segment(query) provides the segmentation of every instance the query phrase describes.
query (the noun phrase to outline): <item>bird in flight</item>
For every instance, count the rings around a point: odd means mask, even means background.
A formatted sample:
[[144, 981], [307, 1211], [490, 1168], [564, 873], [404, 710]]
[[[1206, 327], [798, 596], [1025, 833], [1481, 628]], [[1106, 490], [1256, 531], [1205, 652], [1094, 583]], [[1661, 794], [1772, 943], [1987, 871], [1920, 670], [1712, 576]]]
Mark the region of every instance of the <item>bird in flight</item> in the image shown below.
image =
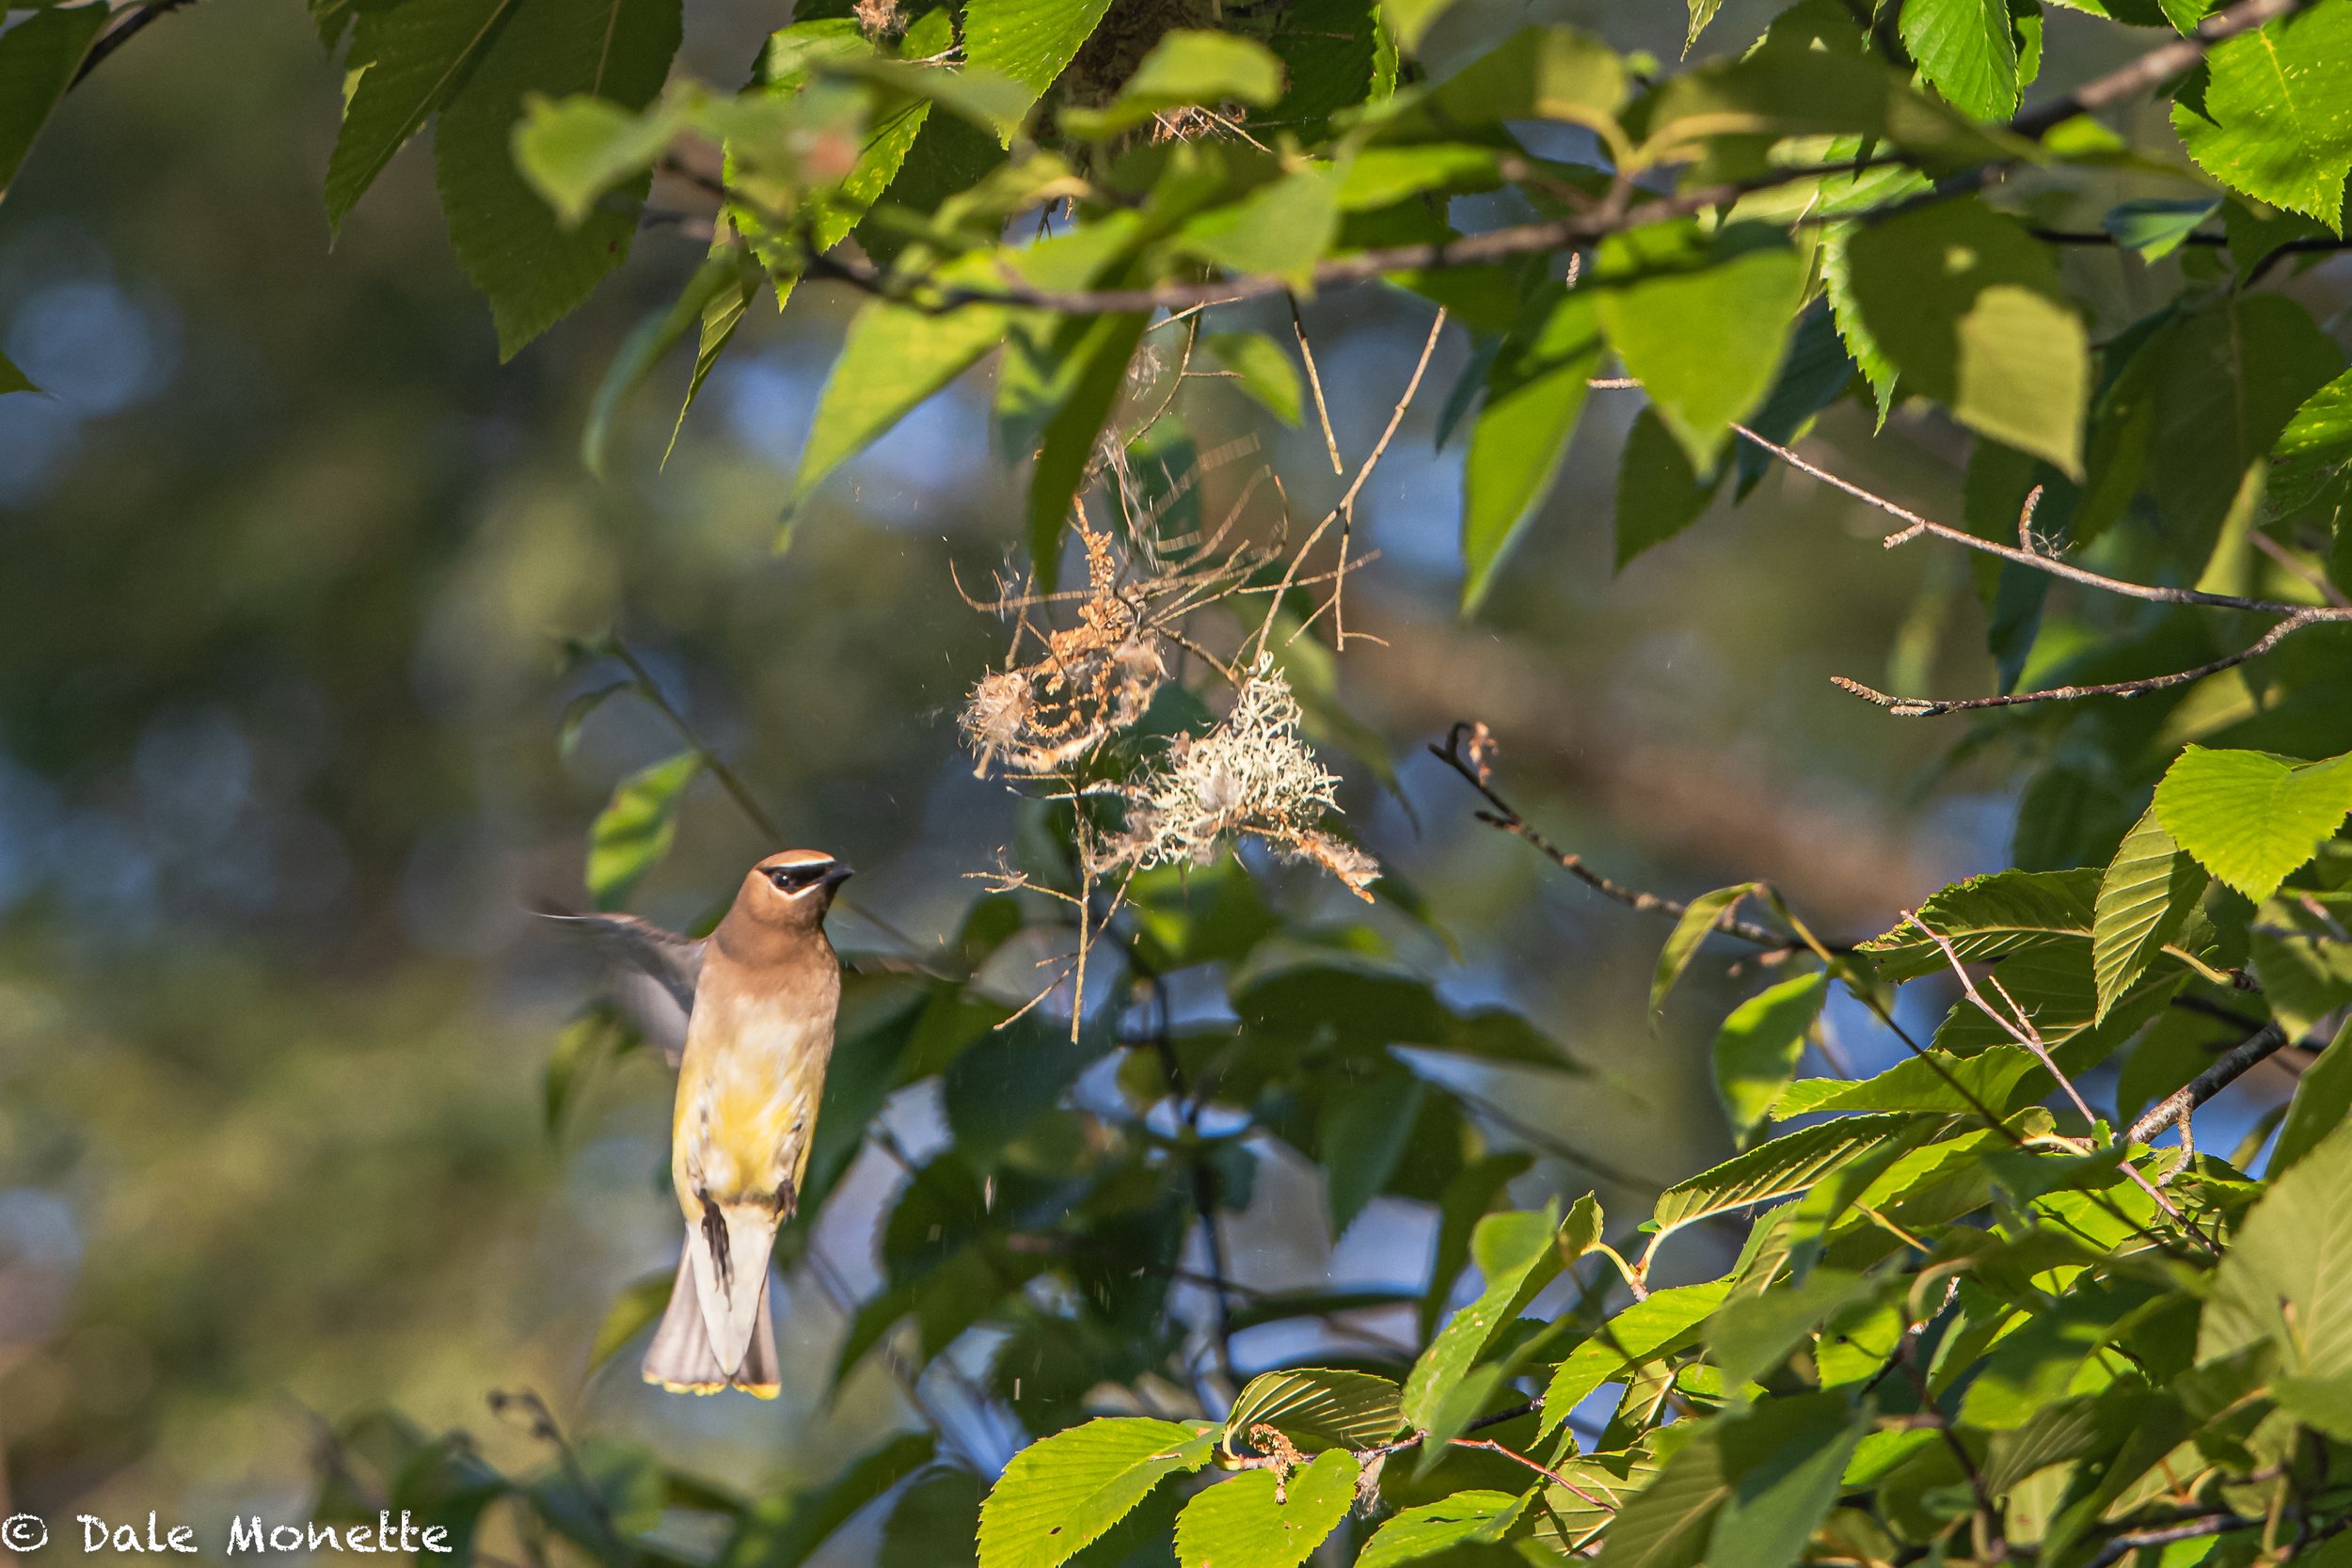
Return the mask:
[[794, 848], [767, 857], [747, 873], [727, 913], [707, 938], [696, 942], [628, 914], [565, 915], [612, 936], [634, 963], [632, 1011], [685, 1018], [681, 1042], [661, 1041], [678, 1075], [673, 1120], [671, 1171], [687, 1234], [670, 1300], [642, 1365], [644, 1380], [674, 1391], [707, 1394], [731, 1386], [769, 1399], [780, 1389], [776, 1340], [767, 1299], [771, 1255], [777, 1229], [796, 1212], [834, 1035], [841, 967], [822, 926], [835, 891], [852, 873], [833, 855]]

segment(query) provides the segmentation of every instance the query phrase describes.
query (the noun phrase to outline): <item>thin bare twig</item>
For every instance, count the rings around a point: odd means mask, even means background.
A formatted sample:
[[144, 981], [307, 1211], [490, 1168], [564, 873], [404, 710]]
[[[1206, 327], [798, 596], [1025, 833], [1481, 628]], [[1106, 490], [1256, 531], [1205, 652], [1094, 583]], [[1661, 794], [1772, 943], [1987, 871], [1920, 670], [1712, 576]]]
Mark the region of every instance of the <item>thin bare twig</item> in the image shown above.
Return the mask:
[[2248, 647], [2196, 667], [2131, 680], [2068, 686], [1976, 698], [1940, 699], [1900, 696], [1883, 692], [1844, 676], [1829, 677], [1835, 686], [1887, 710], [1894, 717], [1923, 718], [1963, 712], [2109, 696], [2126, 698], [2144, 695], [2203, 679], [2263, 656], [2293, 635], [2312, 626], [2352, 620], [2352, 613], [2309, 608], [2280, 621]]
[[165, 15], [192, 4], [195, 0], [148, 0], [148, 3], [133, 7], [103, 35], [92, 43], [69, 85], [69, 88], [78, 86], [105, 59], [109, 57], [141, 31]]
[[1295, 297], [1294, 293], [1286, 296], [1296, 340], [1307, 372], [1313, 404], [1334, 475], [1343, 473], [1344, 467], [1338, 441], [1327, 410], [1327, 401], [1317, 365]]
[[[1636, 911], [1679, 920], [1689, 907], [1680, 901], [1625, 886], [1592, 869], [1579, 855], [1557, 847], [1524, 819], [1490, 784], [1490, 770], [1484, 759], [1493, 741], [1482, 723], [1459, 721], [1453, 726], [1444, 744], [1429, 744], [1427, 751], [1459, 773], [1492, 808], [1476, 813], [1478, 819], [1528, 843], [1597, 893]], [[1714, 929], [1770, 950], [1788, 951], [1803, 945], [1785, 934], [1759, 924], [1737, 918], [1728, 912], [1717, 922]], [[1474, 752], [1465, 753], [1466, 742]]]

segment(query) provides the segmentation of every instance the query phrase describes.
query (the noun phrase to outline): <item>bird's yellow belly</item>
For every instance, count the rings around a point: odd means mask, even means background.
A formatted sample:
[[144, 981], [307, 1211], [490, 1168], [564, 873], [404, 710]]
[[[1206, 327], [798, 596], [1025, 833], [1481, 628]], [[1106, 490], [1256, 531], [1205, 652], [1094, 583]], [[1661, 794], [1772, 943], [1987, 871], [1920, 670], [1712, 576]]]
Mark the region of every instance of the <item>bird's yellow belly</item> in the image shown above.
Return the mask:
[[787, 1182], [796, 1190], [805, 1164], [832, 1041], [830, 1028], [812, 1028], [804, 1020], [766, 1015], [766, 1009], [735, 1008], [707, 1019], [699, 1011], [691, 1022], [678, 1084], [673, 1128], [673, 1179], [680, 1208], [690, 1222], [698, 1222], [706, 1196], [723, 1206], [750, 1202], [775, 1202]]

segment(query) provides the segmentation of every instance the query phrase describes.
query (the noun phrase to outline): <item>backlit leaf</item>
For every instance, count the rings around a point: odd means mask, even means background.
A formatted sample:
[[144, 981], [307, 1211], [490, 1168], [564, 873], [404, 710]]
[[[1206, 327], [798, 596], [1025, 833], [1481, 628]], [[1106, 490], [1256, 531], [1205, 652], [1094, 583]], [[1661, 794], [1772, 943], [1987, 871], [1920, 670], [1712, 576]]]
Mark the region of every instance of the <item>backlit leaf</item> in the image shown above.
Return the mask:
[[1703, 240], [1692, 227], [1675, 225], [1642, 229], [1611, 237], [1600, 245], [1594, 276], [1581, 286], [1596, 291], [1598, 319], [1629, 373], [1641, 380], [1661, 420], [1681, 443], [1696, 471], [1711, 473], [1729, 436], [1728, 425], [1759, 404], [1774, 383], [1806, 280], [1806, 261], [1784, 238], [1761, 225], [1733, 225]]
[[2178, 938], [2206, 884], [2206, 877], [2191, 857], [2182, 852], [2151, 808], [2125, 838], [2103, 875], [2094, 909], [2093, 958], [2099, 1018], [2103, 1020], [2165, 945]]
[[1517, 1494], [1468, 1489], [1437, 1501], [1405, 1509], [1382, 1524], [1356, 1558], [1356, 1568], [1396, 1568], [1463, 1545], [1499, 1542], [1519, 1516], [1526, 1500]]
[[2090, 386], [2087, 334], [2079, 315], [2059, 291], [2056, 266], [2045, 248], [2015, 221], [1969, 198], [1922, 206], [1856, 230], [1846, 243], [1847, 287], [1873, 342], [1899, 370], [1907, 388], [1943, 403], [1961, 422], [2020, 451], [2042, 456], [2072, 477], [2082, 473], [2082, 420]]
[[1222, 1444], [1230, 1453], [1263, 1451], [1250, 1435], [1251, 1428], [1262, 1423], [1277, 1427], [1306, 1451], [1327, 1447], [1367, 1448], [1393, 1437], [1402, 1424], [1399, 1386], [1389, 1379], [1366, 1372], [1310, 1368], [1266, 1372], [1249, 1382], [1235, 1400], [1225, 1425]]
[[682, 793], [702, 768], [700, 754], [687, 752], [623, 779], [592, 827], [586, 870], [586, 885], [598, 909], [617, 908], [646, 872], [666, 856], [675, 838], [677, 809]]
[[1331, 1449], [1280, 1481], [1271, 1470], [1251, 1470], [1200, 1492], [1178, 1517], [1174, 1540], [1180, 1568], [1298, 1568], [1337, 1527], [1353, 1504], [1359, 1466], [1356, 1457], [1343, 1449]]
[[982, 1505], [978, 1538], [980, 1568], [1057, 1568], [1132, 1510], [1168, 1475], [1195, 1472], [1212, 1457], [1217, 1427], [1136, 1418], [1109, 1418], [1093, 1420], [1037, 1441], [1014, 1456]]
[[2318, 4], [2218, 43], [2176, 94], [2171, 119], [2192, 159], [2216, 178], [2269, 204], [2310, 215], [2340, 233], [2346, 172], [2352, 172], [2352, 7]]
[[1740, 1143], [1773, 1112], [1774, 1103], [1790, 1083], [1810, 1030], [1828, 992], [1828, 974], [1819, 970], [1778, 983], [1742, 1003], [1727, 1019], [1718, 1033], [1712, 1051], [1715, 1086], [1737, 1142]]
[[1480, 1296], [1458, 1311], [1417, 1360], [1403, 1389], [1402, 1409], [1406, 1419], [1417, 1429], [1426, 1428], [1444, 1395], [1467, 1372], [1496, 1337], [1560, 1273], [1564, 1263], [1557, 1242], [1556, 1210], [1495, 1213], [1480, 1221], [1473, 1234], [1471, 1253], [1485, 1281]]
[[1946, 101], [1979, 120], [2006, 120], [2016, 114], [2021, 99], [2017, 41], [2008, 0], [1902, 0], [1900, 36], [1927, 80]]
[[1722, 922], [1732, 915], [1741, 900], [1757, 890], [1758, 884], [1743, 883], [1704, 894], [1689, 902], [1663, 945], [1653, 974], [1649, 1002], [1650, 1019], [1654, 1028], [1670, 995], [1706, 938], [1718, 929]]
[[2256, 902], [2268, 898], [2289, 874], [2307, 863], [2352, 813], [2352, 756], [2305, 764], [2258, 752], [2212, 750], [2191, 745], [2170, 768], [2157, 788], [2153, 812], [2176, 841], [2223, 882]]
[[1476, 419], [1464, 468], [1462, 609], [1474, 613], [1492, 587], [1500, 563], [1550, 488], [1587, 396], [1587, 381], [1598, 364], [1602, 344], [1589, 293], [1554, 288], [1538, 296], [1501, 349], [1486, 377], [1486, 400]]

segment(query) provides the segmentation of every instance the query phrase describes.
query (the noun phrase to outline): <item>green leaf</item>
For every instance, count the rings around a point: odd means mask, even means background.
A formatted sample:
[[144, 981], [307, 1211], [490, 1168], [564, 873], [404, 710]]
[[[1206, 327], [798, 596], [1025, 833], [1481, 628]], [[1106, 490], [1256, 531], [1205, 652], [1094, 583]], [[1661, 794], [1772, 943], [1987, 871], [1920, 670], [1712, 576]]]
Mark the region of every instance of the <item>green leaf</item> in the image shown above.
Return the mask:
[[2335, 536], [2340, 560], [2344, 540], [2352, 538], [2343, 520], [2352, 510], [2352, 372], [2345, 372], [2313, 392], [2297, 408], [2274, 445], [2266, 499], [2284, 518], [2309, 518]]
[[1197, 1494], [1178, 1517], [1174, 1542], [1180, 1568], [1298, 1568], [1337, 1527], [1353, 1504], [1359, 1464], [1350, 1452], [1333, 1449], [1281, 1481], [1272, 1470], [1252, 1470]]
[[1833, 322], [1841, 341], [1870, 389], [1881, 428], [1893, 408], [1899, 372], [1883, 346], [1871, 332], [1854, 294], [1850, 245], [1859, 228], [1854, 225], [1832, 225], [1824, 231], [1821, 257], [1825, 298], [1830, 302]]
[[1902, 0], [1900, 36], [1925, 78], [1947, 103], [1979, 120], [2006, 120], [2016, 115], [2022, 96], [2017, 42], [2008, 0]]
[[1360, 1371], [1296, 1368], [1264, 1373], [1249, 1381], [1236, 1399], [1225, 1423], [1222, 1445], [1229, 1453], [1257, 1452], [1261, 1447], [1249, 1438], [1251, 1428], [1262, 1423], [1275, 1426], [1307, 1452], [1327, 1447], [1365, 1448], [1390, 1440], [1403, 1424], [1398, 1386], [1390, 1379]]
[[1806, 284], [1807, 261], [1781, 235], [1762, 225], [1734, 224], [1704, 238], [1691, 223], [1651, 226], [1611, 236], [1598, 248], [1594, 277], [1582, 286], [1596, 290], [1597, 318], [1629, 373], [1641, 380], [1659, 417], [1688, 452], [1693, 471], [1713, 473], [1732, 423], [1758, 405], [1773, 385]]
[[2343, 1196], [2352, 1186], [2352, 1128], [2338, 1127], [2266, 1190], [2240, 1226], [2214, 1273], [2201, 1324], [2196, 1355], [2204, 1364], [2256, 1345], [2275, 1347], [2281, 1374], [2272, 1386], [2282, 1406], [2342, 1440], [2347, 1421], [2343, 1380], [2352, 1376], [2352, 1207]]
[[1508, 1183], [1533, 1167], [1533, 1156], [1522, 1150], [1493, 1153], [1464, 1166], [1447, 1184], [1438, 1200], [1439, 1227], [1428, 1288], [1420, 1304], [1420, 1335], [1426, 1340], [1434, 1332], [1457, 1277], [1470, 1258], [1470, 1242], [1475, 1227], [1504, 1194]]
[[1972, 198], [1934, 202], [1858, 230], [1846, 241], [1848, 288], [1870, 337], [1914, 389], [1944, 404], [1961, 422], [2020, 451], [2044, 457], [2072, 478], [2082, 476], [2082, 420], [2090, 385], [2087, 336], [2081, 319], [2060, 292], [2054, 260], [2022, 225]]
[[[526, 95], [594, 94], [630, 110], [642, 108], [659, 93], [680, 38], [680, 0], [514, 0], [501, 22], [479, 48], [440, 114], [434, 139], [439, 191], [453, 246], [468, 278], [489, 299], [504, 360], [588, 297], [601, 278], [624, 261], [637, 227], [634, 212], [602, 207], [568, 230], [525, 181], [513, 161], [512, 138]], [[629, 186], [629, 195], [642, 199], [644, 178]]]
[[2219, 198], [2177, 199], [2146, 198], [2122, 202], [2106, 212], [2101, 226], [2122, 247], [2133, 250], [2151, 262], [2170, 254], [2187, 240], [2203, 222], [2221, 209]]
[[2308, 862], [2352, 811], [2352, 755], [2308, 764], [2252, 751], [2217, 751], [2192, 745], [2174, 762], [2157, 787], [2153, 811], [2177, 842], [2223, 882], [2257, 903], [2269, 897], [2288, 875]]
[[1849, 1117], [1789, 1132], [1668, 1188], [1658, 1200], [1652, 1219], [1661, 1236], [1716, 1213], [1730, 1212], [1803, 1191], [1850, 1162], [1890, 1144], [1922, 1137], [1939, 1126], [1941, 1118], [1904, 1114]]
[[1626, 442], [1621, 460], [1614, 505], [1615, 569], [1620, 571], [1642, 553], [1682, 531], [1703, 514], [1722, 485], [1723, 468], [1703, 477], [1693, 469], [1688, 453], [1659, 419], [1653, 407], [1645, 407], [1636, 417]]
[[1702, 1325], [1726, 1300], [1732, 1281], [1724, 1280], [1659, 1291], [1627, 1307], [1575, 1349], [1557, 1368], [1545, 1395], [1539, 1431], [1547, 1433], [1565, 1420], [1581, 1402], [1604, 1384], [1615, 1380], [1631, 1367], [1697, 1342]]
[[0, 396], [20, 392], [39, 392], [42, 390], [11, 360], [4, 353], [0, 353]]
[[545, 1128], [550, 1135], [559, 1131], [571, 1102], [585, 1074], [609, 1049], [616, 1051], [631, 1043], [631, 1036], [613, 1012], [603, 1006], [593, 1007], [568, 1022], [559, 1035], [549, 1056], [544, 1078], [543, 1103]]
[[1821, 1112], [1937, 1112], [1970, 1115], [1976, 1109], [1969, 1099], [2005, 1114], [2039, 1101], [2056, 1086], [2035, 1056], [2022, 1046], [1994, 1045], [1965, 1057], [1936, 1050], [1904, 1059], [1872, 1078], [1857, 1081], [1826, 1078], [1807, 1079], [1787, 1085], [1772, 1109], [1784, 1118]]
[[836, 1478], [819, 1485], [766, 1496], [745, 1509], [715, 1568], [798, 1568], [856, 1514], [903, 1479], [931, 1462], [936, 1446], [932, 1433], [898, 1433], [851, 1460]]
[[[672, 304], [647, 315], [630, 333], [599, 383], [582, 433], [580, 452], [583, 465], [594, 477], [604, 478], [605, 453], [612, 422], [622, 402], [649, 375], [657, 364], [688, 332], [703, 324], [714, 300], [741, 297], [742, 269], [739, 252], [730, 246], [706, 260]], [[698, 352], [695, 387], [707, 372]]]
[[[1817, 416], [1842, 396], [1857, 371], [1842, 339], [1829, 299], [1817, 300], [1800, 320], [1779, 377], [1766, 401], [1746, 422], [1758, 436], [1784, 446], [1792, 444], [1810, 429]], [[1735, 496], [1745, 499], [1776, 461], [1757, 444], [1741, 439], [1733, 448], [1738, 477]], [[1829, 255], [1826, 246], [1821, 254], [1826, 267]]]
[[[705, 302], [699, 325], [693, 367], [662, 457], [664, 467], [675, 450], [688, 416], [704, 385], [768, 277], [764, 270], [745, 246], [722, 239], [714, 242], [705, 265], [726, 260], [735, 269], [731, 283], [719, 287]], [[589, 448], [583, 433], [583, 457]]]
[[[2090, 868], [2055, 872], [2007, 871], [1965, 879], [1937, 892], [1919, 908], [1918, 917], [1931, 930], [1946, 938], [1962, 958], [1974, 963], [2068, 937], [2091, 938], [2100, 874]], [[1932, 939], [1907, 921], [1859, 948], [1873, 958], [1883, 978], [1897, 982], [1949, 970], [1948, 961]]]
[[623, 779], [592, 827], [585, 881], [596, 908], [617, 908], [646, 872], [667, 855], [674, 840], [680, 797], [703, 766], [699, 753], [685, 752]]
[[2340, 1127], [2352, 1107], [2352, 1021], [2346, 1023], [2302, 1074], [2272, 1150], [2265, 1174], [2273, 1180], [2284, 1175]]
[[1283, 92], [1283, 64], [1264, 44], [1230, 33], [1180, 28], [1166, 32], [1105, 109], [1069, 108], [1060, 113], [1060, 125], [1073, 135], [1092, 139], [1106, 138], [1142, 124], [1167, 110], [1190, 105], [1215, 106], [1235, 101], [1262, 109], [1277, 103]]
[[1817, 971], [1781, 982], [1746, 1000], [1726, 1018], [1711, 1049], [1716, 1089], [1738, 1144], [1744, 1145], [1749, 1135], [1772, 1114], [1774, 1104], [1792, 1079], [1809, 1032], [1828, 992], [1828, 973]]
[[2103, 438], [2093, 455], [2089, 489], [2095, 499], [2076, 521], [2076, 538], [2092, 537], [2110, 525], [2136, 488], [2152, 499], [2185, 565], [2203, 565], [2246, 483], [2247, 471], [2276, 445], [2301, 402], [2323, 388], [2343, 368], [2343, 356], [2298, 304], [2277, 293], [2238, 294], [2174, 313], [2143, 338], [2103, 399], [2099, 419]]
[[1130, 360], [1150, 318], [1143, 312], [1078, 320], [1079, 336], [1066, 349], [1070, 372], [1061, 383], [1068, 388], [1043, 427], [1031, 479], [1027, 518], [1031, 560], [1041, 589], [1050, 593], [1056, 586], [1060, 541], [1075, 499], [1096, 455], [1097, 444], [1126, 379]]
[[1136, 1418], [1099, 1418], [1042, 1439], [1016, 1454], [988, 1496], [979, 1515], [979, 1568], [1057, 1568], [1128, 1513], [1168, 1475], [1196, 1471], [1210, 1459], [1215, 1447], [1216, 1427]]
[[2190, 156], [2217, 180], [2264, 202], [2311, 216], [2341, 234], [2345, 177], [2352, 172], [2352, 7], [2322, 3], [2216, 45], [2175, 95], [2172, 122]]
[[1499, 1543], [1519, 1517], [1527, 1500], [1519, 1495], [1470, 1489], [1455, 1493], [1437, 1501], [1405, 1509], [1382, 1524], [1355, 1559], [1355, 1568], [1395, 1568], [1465, 1545]]
[[973, 66], [993, 71], [1021, 84], [1033, 103], [1067, 67], [1108, 9], [1110, 0], [973, 0], [966, 8], [963, 31], [966, 60]]
[[1842, 1478], [1860, 1440], [1873, 1429], [1869, 1417], [1851, 1410], [1842, 1395], [1815, 1393], [1760, 1402], [1740, 1415], [1724, 1417], [1714, 1433], [1732, 1487], [1714, 1521], [1707, 1559], [1709, 1568], [1782, 1568], [1800, 1560], [1806, 1544], [1843, 1490]]
[[516, 164], [529, 183], [557, 213], [567, 227], [577, 226], [606, 192], [649, 168], [688, 121], [684, 110], [660, 104], [642, 116], [598, 97], [581, 94], [556, 100], [534, 94], [525, 99], [525, 117], [516, 127], [513, 142]]
[[1175, 241], [1180, 250], [1239, 275], [1271, 274], [1286, 277], [1302, 293], [1309, 288], [1312, 268], [1327, 251], [1338, 228], [1340, 173], [1327, 164], [1311, 163], [1250, 192], [1240, 200], [1209, 210], [1185, 224]]
[[2352, 1001], [2352, 942], [2346, 941], [2344, 921], [2352, 918], [2352, 897], [2340, 893], [2268, 900], [2260, 907], [2250, 929], [2249, 946], [2251, 965], [2275, 1021], [2295, 1040], [2318, 1026], [2323, 1019]]
[[[92, 44], [111, 15], [106, 5], [96, 3], [40, 10], [0, 34], [0, 194], [6, 194], [40, 133], [72, 84]], [[0, 379], [0, 390], [20, 390], [30, 387], [10, 387]]]
[[1464, 467], [1463, 545], [1465, 562], [1462, 610], [1473, 614], [1489, 592], [1502, 561], [1550, 488], [1587, 396], [1587, 381], [1597, 365], [1602, 345], [1590, 294], [1553, 287], [1534, 300], [1494, 360]]
[[594, 1338], [587, 1360], [587, 1370], [592, 1373], [622, 1351], [641, 1332], [660, 1318], [666, 1307], [676, 1279], [675, 1270], [661, 1270], [646, 1275], [625, 1288], [614, 1297]]
[[1295, 428], [1301, 423], [1302, 404], [1300, 378], [1288, 355], [1263, 334], [1244, 332], [1208, 335], [1201, 340], [1199, 351], [1234, 375], [1238, 388], [1285, 424]]
[[2103, 875], [2095, 903], [2093, 958], [2097, 1002], [2096, 1019], [2103, 1022], [2117, 1002], [2156, 958], [2164, 945], [2178, 939], [2206, 885], [2206, 877], [2191, 857], [2181, 851], [2152, 808], [2125, 837]]
[[835, 468], [877, 439], [919, 404], [948, 385], [1003, 339], [1009, 317], [995, 307], [966, 307], [947, 313], [933, 313], [876, 299], [866, 304], [852, 322], [842, 352], [825, 385], [787, 505], [797, 510]]
[[1379, 0], [1380, 15], [1388, 32], [1395, 39], [1398, 49], [1408, 55], [1417, 54], [1421, 42], [1430, 26], [1452, 5], [1452, 0]]
[[1804, 1339], [1846, 1307], [1871, 1297], [1878, 1286], [1862, 1276], [1827, 1268], [1817, 1269], [1762, 1292], [1728, 1299], [1708, 1322], [1705, 1333], [1708, 1354], [1722, 1371], [1726, 1386], [1733, 1388], [1764, 1376], [1787, 1357]]
[[1316, 1138], [1326, 1174], [1327, 1200], [1333, 1237], [1343, 1234], [1370, 1200], [1385, 1188], [1405, 1154], [1424, 1099], [1422, 1081], [1401, 1067], [1382, 1069], [1361, 1081], [1340, 1086], [1325, 1105]]
[[1653, 1481], [1624, 1504], [1602, 1538], [1596, 1568], [1692, 1568], [1706, 1558], [1718, 1510], [1733, 1491], [1724, 1470], [1717, 1426], [1703, 1426], [1675, 1452]]
[[1485, 1282], [1481, 1294], [1454, 1315], [1416, 1362], [1405, 1385], [1401, 1406], [1406, 1419], [1417, 1430], [1425, 1430], [1446, 1393], [1466, 1374], [1491, 1342], [1564, 1268], [1555, 1210], [1491, 1214], [1480, 1221], [1473, 1233], [1471, 1254]]
[[1663, 945], [1654, 972], [1650, 991], [1649, 1012], [1652, 1028], [1656, 1027], [1668, 998], [1706, 938], [1735, 913], [1740, 901], [1759, 890], [1759, 884], [1750, 882], [1716, 890], [1691, 900]]

